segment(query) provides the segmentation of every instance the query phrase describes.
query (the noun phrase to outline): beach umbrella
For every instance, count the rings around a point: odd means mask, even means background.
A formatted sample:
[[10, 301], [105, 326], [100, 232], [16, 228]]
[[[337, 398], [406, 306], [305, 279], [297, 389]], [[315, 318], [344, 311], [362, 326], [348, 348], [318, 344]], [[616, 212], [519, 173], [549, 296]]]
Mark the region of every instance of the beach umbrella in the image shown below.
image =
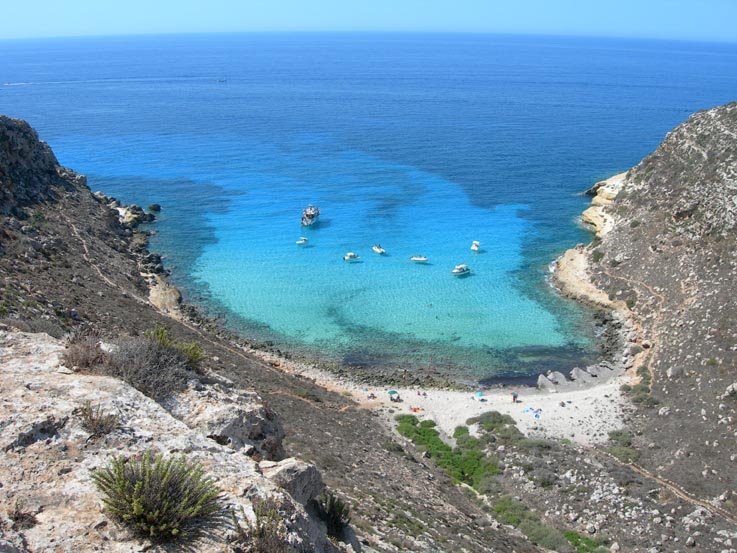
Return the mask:
[[391, 389], [393, 390], [389, 390], [388, 393], [390, 395], [398, 395], [398, 391]]

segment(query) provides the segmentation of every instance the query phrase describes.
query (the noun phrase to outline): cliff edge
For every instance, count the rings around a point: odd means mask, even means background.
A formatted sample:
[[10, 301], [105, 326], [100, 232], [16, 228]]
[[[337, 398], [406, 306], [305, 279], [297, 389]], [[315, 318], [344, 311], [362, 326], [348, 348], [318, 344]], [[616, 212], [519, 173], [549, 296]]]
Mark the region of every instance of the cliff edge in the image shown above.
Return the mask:
[[591, 281], [611, 299], [626, 304], [640, 324], [642, 364], [635, 377], [631, 395], [639, 407], [632, 425], [641, 465], [714, 504], [737, 514], [737, 441], [737, 301], [737, 280], [737, 102], [695, 114], [667, 135], [659, 148], [623, 176], [620, 191], [598, 210], [609, 221], [605, 232], [598, 229], [596, 240], [585, 249]]

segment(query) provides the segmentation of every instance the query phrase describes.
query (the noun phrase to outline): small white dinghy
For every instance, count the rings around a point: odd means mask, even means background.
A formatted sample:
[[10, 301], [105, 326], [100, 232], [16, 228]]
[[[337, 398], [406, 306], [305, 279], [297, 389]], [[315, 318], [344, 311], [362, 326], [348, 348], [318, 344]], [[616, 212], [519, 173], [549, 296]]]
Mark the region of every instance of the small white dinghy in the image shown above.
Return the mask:
[[360, 258], [356, 253], [352, 252], [348, 252], [343, 256], [343, 260], [347, 262], [355, 262], [359, 260]]
[[296, 245], [300, 246], [304, 246], [307, 245], [308, 241], [308, 238], [304, 237], [300, 237], [296, 242]]
[[414, 263], [421, 264], [427, 263], [429, 261], [428, 257], [421, 255], [414, 255], [410, 257], [410, 261]]
[[480, 242], [478, 241], [473, 241], [470, 249], [475, 252], [479, 252], [480, 250]]
[[375, 244], [377, 245], [372, 246], [372, 251], [377, 254], [379, 255], [383, 255], [386, 253], [384, 248], [379, 244]]
[[454, 267], [452, 271], [451, 271], [454, 276], [464, 276], [470, 274], [471, 271], [469, 266], [465, 264], [459, 264]]

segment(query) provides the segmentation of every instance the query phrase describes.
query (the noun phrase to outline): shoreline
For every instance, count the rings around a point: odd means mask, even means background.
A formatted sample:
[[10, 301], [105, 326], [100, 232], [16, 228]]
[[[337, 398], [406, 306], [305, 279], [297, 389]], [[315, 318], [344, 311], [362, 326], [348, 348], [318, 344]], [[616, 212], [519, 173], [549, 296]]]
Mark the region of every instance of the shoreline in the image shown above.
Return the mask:
[[[555, 261], [551, 280], [558, 293], [593, 308], [603, 319], [602, 325], [611, 335], [605, 341], [604, 359], [589, 367], [572, 369], [569, 378], [559, 372], [538, 374], [536, 386], [500, 381], [475, 394], [472, 387], [454, 383], [449, 376], [439, 383], [430, 374], [423, 384], [360, 383], [346, 375], [338, 374], [313, 363], [293, 360], [282, 352], [260, 349], [221, 324], [202, 315], [197, 307], [182, 303], [182, 294], [170, 281], [166, 271], [154, 273], [144, 267], [152, 254], [147, 250], [147, 245], [133, 253], [138, 257], [142, 277], [149, 283], [149, 302], [160, 312], [175, 319], [213, 330], [249, 355], [274, 368], [350, 397], [362, 408], [378, 412], [392, 425], [395, 414], [410, 414], [434, 420], [442, 433], [451, 437], [456, 426], [466, 424], [466, 420], [487, 411], [495, 410], [513, 417], [522, 433], [534, 438], [569, 440], [588, 447], [605, 442], [609, 432], [622, 427], [629, 402], [619, 388], [631, 380], [631, 369], [635, 363], [627, 353], [627, 346], [636, 340], [636, 332], [631, 313], [623, 302], [612, 302], [603, 291], [597, 288], [588, 276], [588, 247], [581, 244], [568, 250]], [[588, 211], [595, 207], [600, 214], [624, 185], [625, 177], [623, 173], [596, 184], [591, 190], [596, 195]], [[582, 220], [594, 226], [598, 238], [611, 228], [612, 222], [599, 226], [582, 215]], [[398, 403], [389, 400], [388, 389], [396, 390], [403, 401]], [[129, 205], [120, 212], [121, 220], [129, 210]], [[512, 391], [518, 394], [517, 402], [512, 402]], [[143, 235], [147, 238], [148, 230], [137, 230]], [[535, 375], [524, 378], [532, 383]], [[106, 197], [111, 203], [117, 200]]]

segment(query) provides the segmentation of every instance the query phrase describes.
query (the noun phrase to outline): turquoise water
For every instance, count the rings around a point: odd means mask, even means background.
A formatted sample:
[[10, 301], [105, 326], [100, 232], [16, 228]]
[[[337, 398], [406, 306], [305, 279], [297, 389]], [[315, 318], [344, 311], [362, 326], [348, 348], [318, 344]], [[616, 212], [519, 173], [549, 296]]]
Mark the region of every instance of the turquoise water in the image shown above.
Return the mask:
[[[28, 119], [52, 145], [62, 163], [88, 175], [91, 187], [143, 205], [158, 201], [163, 207], [153, 242], [189, 298], [254, 340], [267, 340], [305, 357], [367, 367], [428, 366], [475, 378], [529, 374], [548, 368], [563, 369], [591, 360], [597, 352], [590, 314], [556, 296], [546, 282], [548, 264], [564, 249], [590, 238], [574, 221], [588, 200], [577, 194], [593, 182], [633, 165], [690, 113], [737, 97], [737, 47], [725, 45], [478, 35], [271, 35], [152, 37], [0, 42], [0, 112]], [[310, 202], [319, 205], [323, 215], [316, 229], [299, 226], [300, 211]], [[469, 263], [474, 274], [460, 280], [449, 273], [457, 263]], [[427, 266], [410, 264], [408, 256], [419, 253], [431, 258]], [[341, 257], [349, 250], [361, 255], [361, 263], [346, 264]], [[380, 242], [389, 254], [380, 258], [369, 248]], [[482, 253], [470, 252], [471, 240], [481, 240]], [[294, 245], [300, 235], [309, 237], [309, 248]]]

